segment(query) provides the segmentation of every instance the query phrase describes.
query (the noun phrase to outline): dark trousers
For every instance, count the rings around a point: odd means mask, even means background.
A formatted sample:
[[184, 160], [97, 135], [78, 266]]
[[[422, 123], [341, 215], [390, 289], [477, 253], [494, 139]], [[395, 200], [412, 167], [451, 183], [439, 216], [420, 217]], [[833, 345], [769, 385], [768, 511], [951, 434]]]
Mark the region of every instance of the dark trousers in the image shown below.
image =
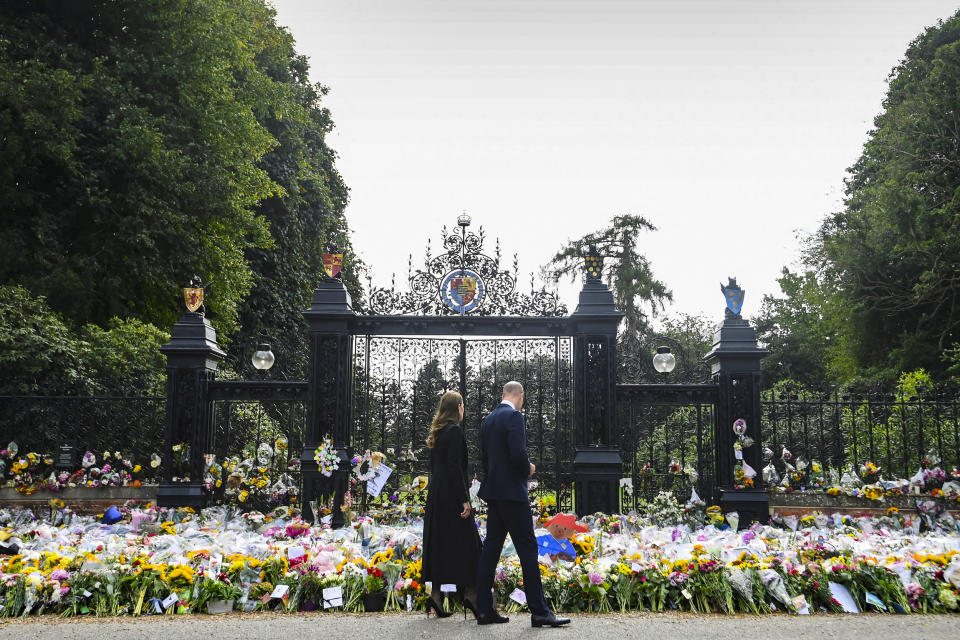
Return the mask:
[[532, 515], [528, 503], [492, 500], [487, 502], [487, 535], [484, 541], [478, 567], [477, 586], [477, 611], [483, 613], [493, 612], [493, 603], [491, 593], [496, 569], [507, 533], [509, 533], [518, 555], [521, 565], [528, 608], [533, 614], [544, 615], [548, 613], [548, 608], [544, 597], [538, 559], [538, 547], [532, 523]]

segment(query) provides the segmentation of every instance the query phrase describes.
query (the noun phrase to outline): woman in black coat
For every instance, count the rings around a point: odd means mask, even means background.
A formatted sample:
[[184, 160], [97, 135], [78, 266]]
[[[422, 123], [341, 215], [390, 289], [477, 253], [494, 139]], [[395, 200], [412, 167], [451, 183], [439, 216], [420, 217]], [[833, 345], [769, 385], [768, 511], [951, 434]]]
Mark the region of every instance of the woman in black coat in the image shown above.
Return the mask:
[[461, 394], [451, 391], [444, 394], [434, 417], [427, 443], [431, 450], [431, 467], [424, 521], [422, 580], [432, 582], [432, 595], [427, 601], [427, 616], [432, 608], [440, 618], [446, 616], [441, 606], [442, 601], [441, 584], [455, 584], [465, 607], [475, 612], [475, 583], [481, 543], [467, 491], [467, 445], [461, 424], [464, 408]]

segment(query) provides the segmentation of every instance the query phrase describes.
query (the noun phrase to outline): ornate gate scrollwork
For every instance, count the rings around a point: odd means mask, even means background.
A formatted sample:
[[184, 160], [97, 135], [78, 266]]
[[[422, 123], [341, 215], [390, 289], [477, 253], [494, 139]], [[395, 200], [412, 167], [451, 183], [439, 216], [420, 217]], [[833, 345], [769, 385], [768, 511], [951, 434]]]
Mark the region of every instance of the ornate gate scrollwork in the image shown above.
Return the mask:
[[476, 232], [468, 231], [469, 217], [462, 216], [458, 228], [450, 232], [444, 226], [441, 235], [444, 252], [432, 257], [428, 241], [423, 269], [414, 269], [411, 255], [408, 268], [408, 292], [397, 291], [393, 282], [390, 289], [369, 285], [369, 304], [371, 313], [385, 315], [405, 314], [428, 315], [539, 316], [554, 317], [567, 315], [567, 309], [559, 300], [557, 294], [543, 287], [536, 289], [531, 275], [530, 293], [517, 292], [519, 261], [514, 254], [512, 271], [501, 264], [501, 252], [498, 240], [492, 257], [483, 253], [485, 233], [482, 227]]

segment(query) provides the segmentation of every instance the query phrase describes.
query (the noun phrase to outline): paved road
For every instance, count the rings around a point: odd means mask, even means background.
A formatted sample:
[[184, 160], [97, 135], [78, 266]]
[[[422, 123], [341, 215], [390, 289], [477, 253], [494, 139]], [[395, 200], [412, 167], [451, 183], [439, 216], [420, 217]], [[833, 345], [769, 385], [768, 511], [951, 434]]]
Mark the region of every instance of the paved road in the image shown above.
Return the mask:
[[428, 639], [457, 640], [461, 638], [500, 640], [580, 640], [624, 640], [637, 636], [656, 640], [708, 638], [716, 640], [735, 640], [745, 634], [761, 640], [836, 638], [845, 640], [955, 638], [960, 637], [960, 616], [899, 616], [874, 614], [801, 617], [774, 614], [761, 616], [719, 616], [670, 613], [591, 616], [575, 616], [572, 627], [553, 629], [530, 629], [528, 615], [515, 615], [509, 624], [478, 627], [472, 620], [465, 622], [456, 616], [442, 620], [411, 614], [338, 614], [306, 613], [283, 615], [265, 613], [218, 616], [199, 615], [101, 619], [85, 618], [65, 620], [50, 616], [0, 622], [0, 638], [51, 640], [147, 638], [169, 640], [256, 638], [284, 640], [387, 640]]

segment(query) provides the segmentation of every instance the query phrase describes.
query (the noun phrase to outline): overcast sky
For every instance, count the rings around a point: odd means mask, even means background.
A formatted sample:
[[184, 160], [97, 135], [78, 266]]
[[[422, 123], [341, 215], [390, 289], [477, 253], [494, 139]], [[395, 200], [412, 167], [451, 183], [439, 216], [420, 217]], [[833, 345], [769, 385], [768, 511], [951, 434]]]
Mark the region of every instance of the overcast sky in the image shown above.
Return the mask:
[[[312, 79], [331, 88], [326, 101], [337, 126], [329, 141], [339, 155], [337, 165], [352, 193], [347, 213], [355, 249], [373, 268], [374, 283], [388, 284], [392, 271], [405, 278], [409, 253], [420, 264], [428, 237], [437, 247], [441, 225], [451, 226], [464, 208], [491, 235], [500, 238], [505, 254], [520, 253], [520, 272], [537, 271], [566, 241], [603, 227], [616, 213], [642, 214], [660, 229], [641, 238], [640, 248], [676, 296], [671, 310], [722, 318], [721, 282], [734, 275], [747, 291], [744, 314], [756, 314], [763, 294], [779, 292], [775, 278], [798, 257], [797, 234], [813, 232], [826, 214], [839, 208], [845, 171], [857, 158], [886, 91], [886, 77], [921, 30], [955, 13], [958, 0], [798, 0], [794, 2], [706, 0], [476, 0], [274, 0], [280, 20], [296, 38], [298, 50], [310, 58]], [[578, 285], [559, 289], [572, 311]]]

